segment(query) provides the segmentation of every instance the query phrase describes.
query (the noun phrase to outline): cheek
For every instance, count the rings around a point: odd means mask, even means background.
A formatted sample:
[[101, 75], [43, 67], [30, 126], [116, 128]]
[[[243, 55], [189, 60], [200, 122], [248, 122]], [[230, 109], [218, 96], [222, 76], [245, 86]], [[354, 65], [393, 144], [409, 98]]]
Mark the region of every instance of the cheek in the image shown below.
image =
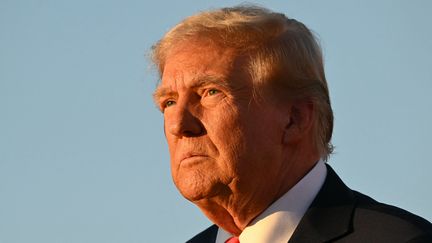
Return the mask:
[[170, 164], [172, 176], [175, 176], [176, 172], [177, 174], [178, 166], [178, 162], [176, 162], [176, 156], [175, 158], [176, 151], [176, 147], [177, 141], [171, 134], [171, 136], [166, 134], [165, 137], [167, 142], [170, 160]]
[[169, 153], [171, 157], [172, 159], [172, 157], [175, 153], [175, 145], [174, 138], [172, 136], [166, 135], [165, 136], [167, 142]]
[[219, 111], [206, 116], [204, 120], [207, 133], [209, 138], [215, 145], [221, 153], [228, 151], [234, 151], [238, 149], [241, 144], [241, 140], [243, 139], [243, 128], [240, 122], [240, 118], [236, 109], [230, 106], [225, 106], [224, 108], [218, 109]]
[[246, 137], [245, 130], [239, 123], [235, 122], [227, 125], [223, 131], [223, 135], [220, 140], [220, 144], [219, 149], [221, 153], [221, 157], [223, 158], [223, 163], [227, 170], [231, 170], [233, 174], [238, 174], [239, 170], [245, 165], [244, 161], [248, 154], [248, 142]]
[[276, 124], [277, 117], [271, 114], [263, 112], [259, 113], [250, 113], [239, 119], [243, 122], [237, 126], [240, 128], [238, 137], [239, 136], [238, 140], [241, 145], [238, 149], [243, 152], [242, 157], [249, 163], [245, 166], [251, 166], [251, 165], [262, 168], [268, 161], [274, 159], [274, 156], [277, 156], [281, 147], [282, 135], [281, 135], [283, 131], [278, 124]]
[[207, 113], [203, 120], [204, 125], [207, 133], [205, 136], [207, 141], [211, 144], [213, 155], [218, 162], [217, 166], [222, 170], [231, 175], [234, 173], [236, 165], [239, 155], [243, 151], [244, 139], [242, 128], [239, 122], [239, 118], [235, 109], [230, 106], [225, 106], [216, 112]]

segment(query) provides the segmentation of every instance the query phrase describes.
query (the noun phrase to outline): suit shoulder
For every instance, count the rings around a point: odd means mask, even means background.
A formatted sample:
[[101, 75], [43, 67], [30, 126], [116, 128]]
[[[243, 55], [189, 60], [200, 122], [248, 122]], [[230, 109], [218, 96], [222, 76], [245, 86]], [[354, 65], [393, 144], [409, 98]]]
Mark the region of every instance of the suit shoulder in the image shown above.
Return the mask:
[[212, 225], [189, 240], [185, 243], [214, 243], [216, 239], [218, 228], [216, 225]]
[[430, 237], [427, 239], [432, 239], [432, 224], [423, 218], [398, 207], [378, 202], [371, 198], [365, 195], [355, 191], [353, 191], [357, 201], [356, 209], [354, 212], [354, 216], [353, 227], [359, 229], [367, 229], [368, 231], [377, 235], [391, 235], [398, 239], [404, 238], [408, 241], [420, 237]]

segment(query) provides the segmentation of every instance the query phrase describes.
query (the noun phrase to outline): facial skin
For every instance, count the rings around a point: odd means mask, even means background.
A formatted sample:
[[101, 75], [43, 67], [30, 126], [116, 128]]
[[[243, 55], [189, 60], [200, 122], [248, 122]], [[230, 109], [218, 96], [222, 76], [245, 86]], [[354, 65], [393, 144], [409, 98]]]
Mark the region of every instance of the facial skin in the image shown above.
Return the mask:
[[[161, 83], [154, 95], [156, 101], [164, 115], [164, 129], [169, 148], [173, 181], [183, 196], [197, 205], [211, 220], [231, 233], [238, 235], [249, 222], [296, 183], [312, 167], [312, 163], [299, 163], [297, 154], [305, 153], [298, 145], [302, 140], [300, 135], [309, 130], [308, 126], [300, 129], [296, 120], [310, 120], [311, 109], [303, 104], [306, 116], [296, 119], [292, 113], [296, 105], [278, 100], [270, 96], [259, 102], [253, 98], [252, 83], [244, 68], [245, 58], [237, 56], [233, 50], [215, 46], [207, 43], [190, 42], [178, 46], [170, 52], [166, 61]], [[312, 153], [308, 153], [314, 158], [307, 158], [315, 163], [318, 159]]]

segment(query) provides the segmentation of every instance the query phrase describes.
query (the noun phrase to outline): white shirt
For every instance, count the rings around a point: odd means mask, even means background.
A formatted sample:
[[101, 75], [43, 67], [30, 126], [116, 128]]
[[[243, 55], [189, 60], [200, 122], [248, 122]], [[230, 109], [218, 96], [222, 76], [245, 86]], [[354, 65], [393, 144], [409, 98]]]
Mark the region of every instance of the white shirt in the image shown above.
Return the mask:
[[[326, 177], [327, 171], [324, 163], [321, 159], [309, 173], [304, 176], [297, 184], [254, 219], [243, 231], [239, 237], [241, 243], [265, 243], [269, 242], [276, 243], [284, 243], [288, 242], [303, 216], [318, 193], [322, 186]], [[219, 227], [216, 239], [216, 243], [223, 243], [233, 235]]]

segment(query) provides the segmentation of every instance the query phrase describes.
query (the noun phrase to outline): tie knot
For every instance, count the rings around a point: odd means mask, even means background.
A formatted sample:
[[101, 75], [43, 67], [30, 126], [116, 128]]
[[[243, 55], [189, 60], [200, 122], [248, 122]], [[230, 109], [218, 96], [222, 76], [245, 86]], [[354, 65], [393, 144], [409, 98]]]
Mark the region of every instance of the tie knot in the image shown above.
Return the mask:
[[229, 239], [224, 242], [226, 243], [240, 243], [239, 238], [237, 237], [233, 237], [229, 238]]

